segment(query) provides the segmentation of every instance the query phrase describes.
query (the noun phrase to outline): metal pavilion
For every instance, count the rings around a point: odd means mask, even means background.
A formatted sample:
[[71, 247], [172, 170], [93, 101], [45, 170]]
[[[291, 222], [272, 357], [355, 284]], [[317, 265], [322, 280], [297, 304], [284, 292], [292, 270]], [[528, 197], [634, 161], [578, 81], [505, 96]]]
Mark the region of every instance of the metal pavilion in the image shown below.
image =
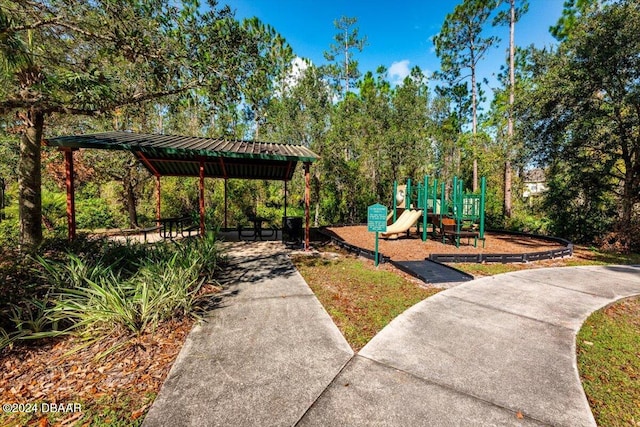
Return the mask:
[[[64, 154], [65, 159], [68, 227], [70, 240], [75, 238], [76, 229], [75, 220], [75, 208], [73, 152], [79, 149], [101, 149], [130, 151], [156, 179], [156, 215], [159, 222], [161, 210], [161, 176], [199, 177], [200, 234], [205, 234], [205, 221], [204, 178], [221, 178], [226, 180], [230, 178], [270, 180], [279, 180], [285, 182], [285, 207], [286, 205], [286, 185], [292, 178], [298, 161], [303, 163], [305, 176], [305, 248], [309, 249], [310, 164], [318, 159], [317, 155], [302, 145], [196, 137], [136, 133], [120, 131], [49, 138], [44, 141], [45, 145], [59, 148]], [[225, 184], [225, 228], [226, 222], [227, 197]]]

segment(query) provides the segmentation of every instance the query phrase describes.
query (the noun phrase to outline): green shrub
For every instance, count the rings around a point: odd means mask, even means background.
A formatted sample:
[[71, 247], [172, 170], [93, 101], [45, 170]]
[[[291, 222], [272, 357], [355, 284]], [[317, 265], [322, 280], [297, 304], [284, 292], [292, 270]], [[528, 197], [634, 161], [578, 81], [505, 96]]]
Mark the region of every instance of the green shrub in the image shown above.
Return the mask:
[[[207, 262], [203, 254], [199, 254], [192, 250], [178, 247], [173, 251], [167, 251], [164, 247], [149, 258], [139, 261], [137, 273], [130, 277], [122, 277], [113, 265], [104, 267], [100, 263], [90, 269], [83, 265], [76, 270], [85, 272], [81, 286], [64, 289], [57, 295], [57, 301], [53, 310], [59, 319], [73, 319], [75, 328], [89, 328], [92, 333], [102, 330], [107, 331], [116, 328], [122, 328], [137, 333], [158, 322], [179, 315], [193, 315], [197, 307], [197, 294], [203, 282], [199, 268]], [[95, 274], [95, 270], [100, 270], [100, 274]], [[170, 257], [165, 257], [172, 252]]]
[[20, 235], [19, 234], [19, 225], [18, 220], [14, 218], [9, 218], [11, 219], [6, 219], [0, 222], [0, 247], [9, 249], [10, 248], [17, 248], [19, 244]]
[[535, 234], [548, 235], [550, 231], [550, 220], [543, 216], [527, 213], [528, 212], [517, 211], [513, 217], [507, 220], [506, 224], [506, 228], [513, 231], [517, 231]]
[[15, 330], [23, 339], [49, 336], [49, 332], [57, 330], [57, 325], [54, 319], [50, 315], [51, 308], [49, 299], [37, 299], [33, 298], [24, 302], [22, 305], [12, 305], [10, 320], [13, 322]]
[[73, 253], [59, 254], [60, 241], [48, 242], [43, 246], [47, 257], [37, 256], [34, 260], [37, 266], [38, 287], [45, 290], [36, 297], [26, 297], [5, 307], [0, 306], [0, 311], [9, 313], [11, 329], [0, 329], [0, 349], [16, 341], [54, 336], [64, 333], [77, 332], [94, 339], [115, 330], [132, 333], [138, 333], [155, 326], [158, 322], [180, 316], [198, 316], [205, 300], [200, 291], [203, 284], [213, 282], [218, 268], [221, 255], [215, 234], [211, 233], [203, 238], [187, 239], [177, 242], [161, 242], [153, 246], [130, 242], [120, 243], [103, 240], [80, 239], [72, 244]]
[[91, 198], [89, 199], [79, 200], [77, 204], [76, 215], [76, 223], [78, 228], [85, 229], [108, 228], [116, 227], [116, 221], [112, 215], [108, 204], [106, 200], [99, 198]]
[[42, 201], [42, 212], [43, 220], [47, 229], [56, 227], [65, 224], [66, 218], [66, 195], [62, 193], [53, 192], [43, 188], [41, 193]]

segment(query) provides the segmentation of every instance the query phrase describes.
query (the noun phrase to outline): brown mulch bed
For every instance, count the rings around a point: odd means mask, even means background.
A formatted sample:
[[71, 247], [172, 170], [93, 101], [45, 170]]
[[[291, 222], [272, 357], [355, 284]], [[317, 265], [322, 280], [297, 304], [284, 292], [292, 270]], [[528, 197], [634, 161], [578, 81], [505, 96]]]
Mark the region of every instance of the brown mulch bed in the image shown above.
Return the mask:
[[[187, 318], [163, 323], [153, 332], [148, 332], [134, 337], [116, 334], [100, 340], [88, 347], [82, 348], [82, 341], [73, 337], [60, 338], [45, 344], [38, 340], [33, 346], [21, 345], [0, 353], [0, 403], [32, 403], [39, 402], [65, 404], [83, 402], [83, 413], [86, 407], [105, 397], [127, 398], [131, 411], [127, 418], [132, 422], [143, 416], [147, 411], [177, 356], [193, 324], [193, 319]], [[0, 414], [3, 425], [15, 425], [21, 414]], [[69, 417], [80, 417], [77, 413]], [[60, 425], [66, 425], [63, 418]], [[96, 356], [106, 354], [101, 358]], [[118, 349], [109, 353], [114, 348]]]
[[[561, 244], [533, 237], [494, 233], [485, 233], [486, 240], [484, 249], [481, 241], [478, 241], [478, 248], [473, 247], [473, 238], [467, 243], [467, 239], [462, 237], [459, 249], [452, 244], [444, 244], [439, 240], [431, 238], [424, 242], [415, 233], [413, 228], [411, 237], [402, 237], [396, 240], [379, 239], [379, 252], [395, 260], [423, 260], [432, 253], [494, 253], [499, 254], [539, 252], [563, 247]], [[327, 229], [347, 242], [358, 247], [370, 250], [375, 250], [375, 233], [369, 232], [364, 224], [359, 226], [331, 227]]]

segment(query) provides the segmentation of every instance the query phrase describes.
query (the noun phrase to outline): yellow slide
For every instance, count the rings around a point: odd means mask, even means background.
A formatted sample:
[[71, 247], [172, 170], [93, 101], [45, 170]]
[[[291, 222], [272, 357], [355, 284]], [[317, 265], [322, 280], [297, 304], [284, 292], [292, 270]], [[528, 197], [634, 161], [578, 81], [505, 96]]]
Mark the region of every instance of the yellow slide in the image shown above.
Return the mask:
[[387, 231], [381, 234], [381, 237], [391, 239], [396, 239], [398, 235], [407, 231], [419, 220], [422, 215], [422, 210], [405, 210], [399, 218], [391, 225], [387, 227]]

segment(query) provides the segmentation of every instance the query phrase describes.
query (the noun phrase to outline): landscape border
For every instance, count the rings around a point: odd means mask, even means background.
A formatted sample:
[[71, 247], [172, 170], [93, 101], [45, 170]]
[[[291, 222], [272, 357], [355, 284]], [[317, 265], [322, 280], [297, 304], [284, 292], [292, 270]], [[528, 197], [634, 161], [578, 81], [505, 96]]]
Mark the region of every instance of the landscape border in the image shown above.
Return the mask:
[[[424, 259], [441, 263], [522, 263], [559, 258], [569, 257], [573, 255], [573, 243], [568, 240], [558, 237], [503, 230], [486, 230], [489, 232], [536, 238], [562, 244], [564, 247], [544, 251], [514, 254], [493, 254], [489, 253], [479, 254], [457, 254], [453, 253], [443, 254], [431, 254]], [[340, 247], [364, 257], [372, 260], [376, 257], [374, 251], [364, 249], [346, 242], [341, 238], [327, 231], [325, 225], [317, 230], [320, 234], [330, 239], [332, 242]], [[379, 262], [390, 262], [391, 258], [379, 252]], [[341, 224], [329, 226], [332, 227], [341, 227], [363, 225], [365, 224]]]
[[568, 240], [558, 237], [504, 230], [486, 230], [490, 232], [513, 235], [517, 236], [530, 237], [555, 242], [564, 245], [564, 247], [543, 251], [514, 254], [493, 254], [489, 253], [471, 254], [456, 254], [452, 253], [444, 254], [431, 254], [424, 259], [443, 263], [522, 263], [559, 258], [569, 257], [573, 255], [573, 243]]

